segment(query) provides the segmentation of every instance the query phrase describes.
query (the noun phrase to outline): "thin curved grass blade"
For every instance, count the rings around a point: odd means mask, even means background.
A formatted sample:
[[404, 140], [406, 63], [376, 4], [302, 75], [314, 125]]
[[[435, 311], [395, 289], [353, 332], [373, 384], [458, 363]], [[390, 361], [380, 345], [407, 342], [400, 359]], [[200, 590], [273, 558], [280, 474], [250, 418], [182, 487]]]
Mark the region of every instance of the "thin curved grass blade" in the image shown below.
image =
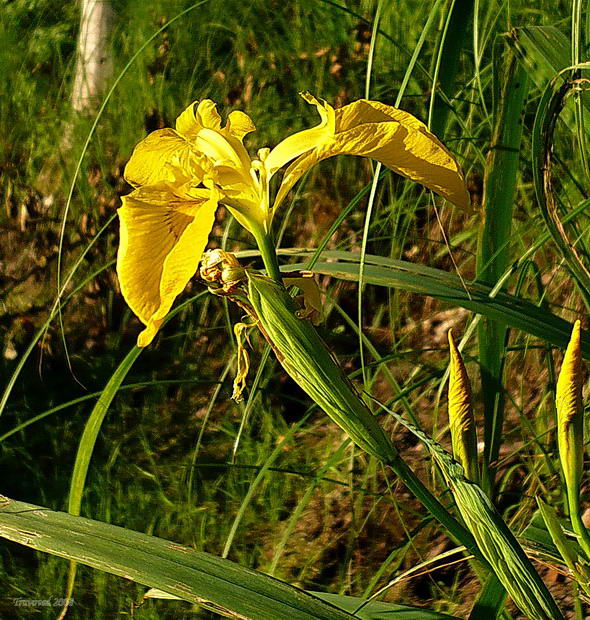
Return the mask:
[[559, 81], [554, 79], [547, 85], [540, 100], [534, 122], [532, 138], [532, 162], [534, 187], [538, 205], [548, 231], [564, 259], [587, 306], [590, 307], [590, 272], [583, 252], [577, 246], [582, 237], [575, 230], [574, 223], [569, 223], [574, 232], [566, 230], [553, 183], [553, 154], [555, 128], [569, 94], [577, 89], [575, 82], [568, 80], [558, 87]]

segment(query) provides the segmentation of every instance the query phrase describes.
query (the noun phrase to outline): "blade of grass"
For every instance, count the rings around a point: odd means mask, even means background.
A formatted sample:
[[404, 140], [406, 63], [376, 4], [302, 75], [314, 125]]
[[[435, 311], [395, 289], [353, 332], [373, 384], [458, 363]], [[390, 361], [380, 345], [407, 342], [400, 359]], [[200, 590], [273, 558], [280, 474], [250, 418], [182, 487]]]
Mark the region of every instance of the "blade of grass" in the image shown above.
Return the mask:
[[503, 585], [501, 584], [496, 575], [492, 574], [484, 585], [477, 598], [471, 610], [468, 620], [479, 620], [483, 618], [496, 618], [502, 611], [506, 597], [506, 591]]
[[250, 503], [259, 486], [265, 478], [268, 470], [284, 450], [284, 446], [302, 426], [307, 420], [311, 412], [309, 410], [301, 419], [298, 423], [292, 426], [289, 431], [276, 446], [270, 455], [265, 459], [264, 463], [260, 468], [255, 478], [249, 485], [248, 490], [232, 523], [222, 553], [223, 559], [228, 556], [239, 526]]
[[[73, 469], [68, 500], [68, 512], [72, 515], [79, 515], [89, 466], [91, 460], [98, 435], [105, 417], [114, 398], [118, 392], [124, 379], [141, 353], [144, 349], [134, 346], [125, 357], [111, 376], [90, 414], [79, 442]], [[70, 599], [74, 588], [76, 573], [76, 565], [73, 561], [69, 568], [66, 595], [66, 599]], [[166, 318], [164, 324], [189, 304], [208, 293], [203, 292], [176, 307]], [[66, 604], [62, 610], [62, 617], [67, 607]]]
[[[366, 253], [368, 239], [377, 190], [382, 166], [380, 162], [375, 166], [371, 188], [366, 210], [365, 219], [361, 244], [361, 255], [357, 301], [357, 310], [359, 337], [359, 356], [363, 379], [363, 383], [366, 390], [368, 383], [368, 377], [365, 368], [365, 364], [364, 349], [362, 337], [363, 321], [363, 294], [364, 290], [363, 275], [364, 257]], [[364, 95], [366, 99], [370, 99], [370, 84], [372, 73], [373, 62], [375, 53], [383, 4], [382, 0], [379, 0], [377, 6], [374, 19], [367, 64]], [[400, 100], [403, 93], [404, 85], [402, 87], [398, 93], [397, 100]]]
[[64, 281], [59, 293], [58, 297], [51, 310], [48, 317], [41, 327], [35, 334], [28, 347], [22, 355], [7, 384], [3, 391], [0, 401], [0, 416], [3, 413], [13, 388], [19, 375], [35, 347], [37, 343], [43, 336], [51, 323], [57, 314], [74, 296], [78, 292], [100, 273], [114, 264], [114, 261], [110, 261], [98, 270], [89, 275], [67, 295], [65, 299], [61, 299], [69, 283], [85, 257], [101, 236], [108, 228], [116, 216], [113, 214], [87, 245], [72, 267]]
[[[381, 173], [382, 167], [379, 162], [375, 167], [373, 180], [371, 184], [361, 246], [361, 255], [358, 292], [357, 309], [359, 332], [359, 346], [360, 362], [363, 375], [363, 383], [367, 385], [367, 378], [365, 374], [364, 345], [362, 337], [363, 313], [363, 266], [367, 248], [367, 244], [376, 192], [379, 183], [383, 177]], [[437, 0], [434, 5], [424, 26], [415, 47], [401, 83], [394, 104], [394, 108], [400, 105], [424, 44], [424, 43], [438, 13], [440, 0]], [[379, 32], [379, 18], [381, 3], [375, 16], [375, 28], [371, 42], [371, 52], [374, 52], [374, 43]], [[371, 55], [367, 68], [367, 77], [365, 89], [365, 98], [369, 98], [370, 74], [372, 63]]]
[[318, 486], [324, 481], [325, 474], [339, 462], [342, 458], [346, 449], [350, 446], [350, 442], [346, 441], [341, 444], [322, 465], [310, 483], [302, 497], [291, 511], [289, 519], [280, 538], [274, 546], [273, 558], [268, 573], [273, 576], [278, 568], [280, 559], [285, 549], [287, 543], [302, 515], [304, 510], [312, 499]]
[[[0, 436], [0, 444], [13, 435], [22, 431], [29, 426], [38, 422], [49, 416], [76, 405], [100, 397], [103, 391], [97, 391], [79, 397], [52, 407], [26, 420]], [[189, 379], [182, 379], [174, 380], [156, 380], [139, 382], [121, 385], [118, 391], [138, 389], [155, 386], [168, 385], [195, 384], [212, 385], [217, 382], [207, 380]]]

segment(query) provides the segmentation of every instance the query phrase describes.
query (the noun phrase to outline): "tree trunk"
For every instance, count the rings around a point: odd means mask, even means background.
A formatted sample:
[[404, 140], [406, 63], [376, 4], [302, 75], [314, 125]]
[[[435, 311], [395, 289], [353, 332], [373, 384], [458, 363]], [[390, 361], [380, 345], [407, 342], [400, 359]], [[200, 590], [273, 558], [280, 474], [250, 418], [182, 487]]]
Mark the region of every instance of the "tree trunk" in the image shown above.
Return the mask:
[[109, 41], [113, 23], [113, 11], [109, 0], [81, 0], [81, 19], [77, 50], [77, 56], [75, 76], [71, 100], [73, 109], [77, 112], [91, 111], [95, 106], [112, 72], [112, 60], [109, 45]]

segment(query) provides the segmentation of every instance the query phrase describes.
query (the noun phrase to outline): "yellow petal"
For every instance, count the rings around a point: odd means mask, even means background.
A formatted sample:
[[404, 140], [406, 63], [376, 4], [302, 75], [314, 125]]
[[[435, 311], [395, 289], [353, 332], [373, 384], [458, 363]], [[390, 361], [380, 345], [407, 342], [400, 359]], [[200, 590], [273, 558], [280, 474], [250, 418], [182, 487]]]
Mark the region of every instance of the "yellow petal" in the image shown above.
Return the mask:
[[321, 292], [316, 280], [313, 278], [313, 274], [307, 272], [303, 275], [298, 277], [293, 277], [283, 278], [284, 287], [295, 286], [301, 290], [303, 294], [303, 299], [304, 309], [302, 316], [311, 320], [314, 325], [320, 325], [322, 318], [322, 307]]
[[256, 128], [253, 122], [249, 116], [243, 112], [239, 111], [234, 111], [229, 114], [226, 126], [224, 129], [229, 135], [241, 141], [243, 141], [244, 136], [256, 130]]
[[320, 101], [308, 93], [302, 93], [302, 97], [309, 103], [316, 106], [321, 118], [320, 124], [314, 128], [298, 132], [288, 137], [282, 141], [273, 149], [265, 160], [265, 164], [269, 177], [288, 162], [303, 154], [332, 137], [335, 132], [335, 112], [333, 108], [324, 101]]
[[175, 124], [176, 131], [187, 140], [194, 140], [198, 131], [203, 127], [197, 119], [195, 111], [198, 103], [195, 101], [188, 106], [178, 117]]
[[[198, 164], [201, 170], [196, 179], [209, 187], [215, 186], [221, 189], [224, 202], [248, 230], [253, 230], [249, 220], [253, 217], [258, 221], [263, 221], [268, 213], [261, 214], [261, 199], [259, 187], [251, 173], [252, 161], [243, 144], [243, 137], [256, 129], [254, 124], [248, 115], [240, 111], [234, 111], [229, 114], [226, 125], [222, 127], [221, 118], [213, 101], [206, 99], [197, 104], [193, 103], [176, 120], [176, 130], [189, 142], [197, 155], [201, 156]], [[187, 184], [177, 183], [179, 189]]]
[[239, 403], [242, 399], [242, 393], [247, 385], [246, 381], [250, 366], [250, 361], [248, 352], [244, 345], [245, 331], [256, 327], [257, 323], [249, 323], [241, 322], [234, 325], [234, 334], [236, 338], [237, 346], [237, 366], [236, 375], [234, 379], [233, 386], [232, 399]]
[[[176, 131], [188, 140], [194, 140], [201, 129], [206, 128], [217, 132], [221, 132], [221, 118], [216, 108], [216, 104], [212, 100], [206, 99], [199, 102], [195, 101], [185, 109], [181, 115], [176, 119]], [[223, 131], [227, 130], [232, 136], [242, 140], [243, 136], [255, 129], [254, 125], [251, 120], [245, 113], [236, 111], [231, 113], [228, 118], [228, 122], [226, 127]]]
[[129, 306], [146, 326], [138, 341], [138, 346], [146, 346], [153, 338], [176, 298], [180, 294], [196, 271], [214, 221], [214, 215], [217, 205], [217, 195], [207, 190], [202, 190], [202, 198], [189, 201], [178, 198], [165, 184], [137, 189], [123, 199], [123, 205], [118, 211], [121, 227], [120, 243], [117, 261], [117, 270], [122, 292]]
[[124, 177], [135, 188], [145, 185], [153, 185], [163, 182], [174, 182], [202, 176], [202, 171], [197, 163], [189, 143], [175, 131], [171, 129], [155, 130], [137, 145], [125, 169]]
[[[243, 167], [249, 172], [250, 164], [250, 159], [241, 143], [239, 143], [243, 152], [238, 152], [235, 147], [222, 133], [208, 128], [203, 128], [199, 132], [195, 141], [195, 145], [198, 150], [209, 158], [214, 165], [222, 165], [239, 169]], [[244, 155], [245, 162], [241, 162]]]
[[206, 99], [198, 103], [196, 113], [198, 123], [203, 127], [218, 131], [221, 129], [221, 118], [216, 108], [216, 104], [212, 100]]
[[460, 168], [454, 157], [423, 123], [410, 114], [376, 101], [360, 100], [335, 110], [335, 132], [332, 138], [320, 143], [294, 161], [287, 170], [275, 202], [275, 207], [280, 204], [289, 190], [310, 167], [319, 161], [338, 154], [347, 154], [369, 157], [378, 161], [405, 177], [418, 182], [460, 207], [469, 207], [470, 200]]

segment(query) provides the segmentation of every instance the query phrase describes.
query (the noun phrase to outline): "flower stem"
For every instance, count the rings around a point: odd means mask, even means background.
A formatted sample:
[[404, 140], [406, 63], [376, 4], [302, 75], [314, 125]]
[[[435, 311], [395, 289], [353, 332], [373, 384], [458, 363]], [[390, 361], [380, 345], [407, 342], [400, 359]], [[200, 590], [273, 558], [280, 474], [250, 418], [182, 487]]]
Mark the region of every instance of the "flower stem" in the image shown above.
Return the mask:
[[578, 542], [589, 560], [590, 558], [590, 536], [581, 516], [579, 497], [574, 495], [573, 490], [571, 493], [569, 489], [567, 490], [568, 500], [568, 504], [570, 520], [574, 531], [578, 538]]
[[278, 283], [282, 285], [282, 280], [275, 245], [274, 238], [271, 232], [261, 230], [259, 231], [253, 231], [254, 236], [259, 249], [268, 276]]

